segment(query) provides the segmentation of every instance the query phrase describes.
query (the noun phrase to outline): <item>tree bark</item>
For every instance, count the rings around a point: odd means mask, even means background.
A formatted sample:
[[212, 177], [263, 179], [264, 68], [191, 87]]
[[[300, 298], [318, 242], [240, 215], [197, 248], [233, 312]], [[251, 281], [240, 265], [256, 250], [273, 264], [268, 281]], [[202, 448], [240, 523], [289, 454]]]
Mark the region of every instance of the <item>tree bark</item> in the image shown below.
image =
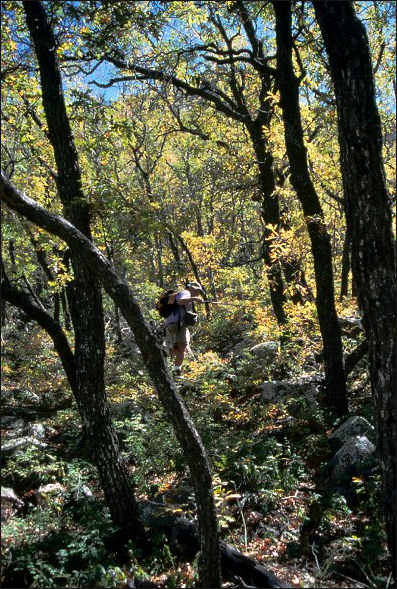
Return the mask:
[[291, 181], [302, 207], [311, 243], [316, 283], [316, 305], [323, 345], [326, 393], [326, 403], [339, 416], [345, 415], [348, 410], [343, 360], [341, 333], [335, 306], [334, 293], [331, 245], [320, 202], [309, 173], [306, 149], [304, 143], [299, 103], [299, 83], [294, 73], [292, 59], [291, 6], [289, 2], [273, 1], [276, 18], [277, 57], [277, 76], [280, 93], [284, 125], [286, 147], [290, 164]]
[[275, 191], [275, 182], [273, 170], [273, 159], [271, 154], [266, 148], [265, 140], [262, 133], [262, 125], [252, 125], [247, 126], [255, 152], [256, 158], [256, 162], [259, 172], [259, 182], [262, 194], [262, 218], [265, 225], [264, 229], [262, 254], [265, 263], [273, 309], [279, 326], [283, 326], [287, 320], [284, 309], [285, 299], [284, 287], [280, 262], [272, 258], [271, 247], [272, 249], [272, 232], [268, 225], [272, 225], [277, 231], [280, 227], [280, 213], [278, 197]]
[[376, 104], [374, 79], [369, 46], [365, 28], [356, 16], [352, 2], [344, 1], [313, 2], [315, 11], [328, 55], [337, 106], [341, 168], [344, 190], [346, 221], [352, 243], [352, 269], [363, 319], [363, 324], [368, 343], [371, 385], [376, 403], [377, 415], [377, 449], [383, 473], [385, 516], [389, 550], [393, 559], [396, 553], [396, 512], [397, 508], [395, 443], [396, 435], [396, 409], [394, 397], [397, 385], [396, 378], [396, 337], [397, 315], [396, 307], [397, 293], [395, 254], [392, 235], [390, 202], [387, 193], [382, 155], [382, 139], [380, 119]]
[[341, 280], [340, 295], [339, 300], [342, 301], [344, 297], [348, 297], [348, 282], [350, 267], [350, 256], [351, 242], [349, 233], [346, 228], [343, 247], [342, 260]]
[[[140, 522], [134, 495], [134, 487], [131, 483], [126, 469], [120, 458], [117, 438], [112, 426], [109, 407], [106, 399], [104, 383], [104, 327], [101, 290], [99, 282], [82, 260], [78, 251], [74, 251], [72, 258], [74, 281], [68, 287], [69, 304], [75, 337], [76, 399], [84, 428], [94, 452], [94, 458], [113, 521], [119, 526], [132, 528], [138, 537], [145, 538], [144, 529]], [[43, 105], [57, 168], [56, 184], [65, 215], [87, 238], [91, 240], [89, 208], [82, 189], [78, 158], [64, 102], [61, 75], [56, 57], [56, 40], [47, 20], [45, 11], [40, 1], [23, 1], [26, 18], [39, 66]]]
[[41, 227], [63, 239], [69, 246], [74, 256], [78, 253], [85, 266], [90, 269], [91, 275], [101, 281], [107, 293], [119, 306], [132, 331], [165, 412], [173, 426], [189, 467], [196, 497], [200, 534], [200, 582], [203, 587], [221, 587], [219, 546], [216, 513], [212, 489], [212, 483], [208, 458], [199, 435], [168, 371], [164, 350], [156, 338], [141, 311], [132, 291], [125, 280], [117, 275], [109, 260], [98, 250], [90, 240], [67, 220], [47, 211], [31, 199], [20, 193], [1, 173], [0, 196], [10, 207]]

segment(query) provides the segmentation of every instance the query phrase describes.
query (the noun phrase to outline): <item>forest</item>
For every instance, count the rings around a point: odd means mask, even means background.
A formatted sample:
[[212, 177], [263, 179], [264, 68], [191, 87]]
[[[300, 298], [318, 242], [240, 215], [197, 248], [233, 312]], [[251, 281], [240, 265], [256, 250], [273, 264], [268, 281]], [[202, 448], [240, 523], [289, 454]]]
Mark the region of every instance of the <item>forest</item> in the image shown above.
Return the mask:
[[[372, 589], [396, 588], [396, 332], [397, 326], [395, 132], [395, 3], [390, 1], [310, 0], [174, 0], [1, 0], [1, 370], [1, 586], [9, 588], [202, 588], [244, 589], [288, 587]], [[160, 314], [159, 300], [166, 292], [167, 314]], [[187, 316], [193, 309], [199, 318], [189, 328]]]

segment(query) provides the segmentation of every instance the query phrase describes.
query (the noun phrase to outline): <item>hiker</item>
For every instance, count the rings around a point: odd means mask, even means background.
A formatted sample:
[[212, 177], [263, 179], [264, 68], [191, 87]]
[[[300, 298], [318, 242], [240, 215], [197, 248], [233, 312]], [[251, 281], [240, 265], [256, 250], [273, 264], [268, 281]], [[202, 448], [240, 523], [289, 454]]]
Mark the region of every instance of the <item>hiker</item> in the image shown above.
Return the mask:
[[167, 306], [171, 313], [166, 318], [164, 325], [166, 330], [166, 343], [174, 359], [175, 373], [180, 374], [186, 351], [190, 349], [190, 332], [188, 327], [195, 324], [197, 320], [197, 316], [194, 312], [194, 303], [202, 303], [204, 302], [200, 295], [205, 295], [201, 286], [198, 282], [188, 282], [184, 290], [176, 292], [168, 291], [165, 296], [168, 296]]

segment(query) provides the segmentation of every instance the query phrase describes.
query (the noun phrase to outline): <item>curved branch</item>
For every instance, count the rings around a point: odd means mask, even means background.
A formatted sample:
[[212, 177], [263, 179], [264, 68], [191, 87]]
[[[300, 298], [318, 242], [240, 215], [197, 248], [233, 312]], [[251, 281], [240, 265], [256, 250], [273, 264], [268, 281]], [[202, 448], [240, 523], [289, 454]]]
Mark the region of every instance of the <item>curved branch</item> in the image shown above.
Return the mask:
[[60, 358], [71, 388], [73, 392], [76, 390], [76, 380], [74, 356], [64, 332], [59, 323], [53, 319], [51, 315], [38, 305], [30, 295], [11, 284], [6, 275], [2, 263], [2, 274], [1, 287], [2, 297], [8, 302], [24, 311], [30, 318], [34, 320], [46, 331], [53, 341], [54, 347]]
[[240, 112], [238, 108], [229, 97], [218, 89], [213, 90], [209, 88], [195, 87], [171, 74], [167, 74], [161, 71], [132, 64], [113, 56], [106, 56], [106, 59], [121, 70], [135, 72], [138, 76], [132, 79], [146, 80], [156, 80], [170, 83], [175, 87], [186, 92], [188, 95], [201, 97], [213, 104], [216, 109], [229, 117], [241, 122], [245, 122], [246, 116]]

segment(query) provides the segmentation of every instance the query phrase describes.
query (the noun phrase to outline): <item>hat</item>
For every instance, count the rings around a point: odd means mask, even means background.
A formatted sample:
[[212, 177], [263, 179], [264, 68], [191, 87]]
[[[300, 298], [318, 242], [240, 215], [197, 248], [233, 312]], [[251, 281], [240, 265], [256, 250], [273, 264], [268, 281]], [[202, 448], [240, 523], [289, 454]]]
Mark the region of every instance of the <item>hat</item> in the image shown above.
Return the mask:
[[189, 282], [186, 284], [186, 288], [189, 289], [191, 288], [194, 289], [201, 291], [202, 293], [204, 292], [202, 287], [198, 282], [192, 281], [193, 282]]

